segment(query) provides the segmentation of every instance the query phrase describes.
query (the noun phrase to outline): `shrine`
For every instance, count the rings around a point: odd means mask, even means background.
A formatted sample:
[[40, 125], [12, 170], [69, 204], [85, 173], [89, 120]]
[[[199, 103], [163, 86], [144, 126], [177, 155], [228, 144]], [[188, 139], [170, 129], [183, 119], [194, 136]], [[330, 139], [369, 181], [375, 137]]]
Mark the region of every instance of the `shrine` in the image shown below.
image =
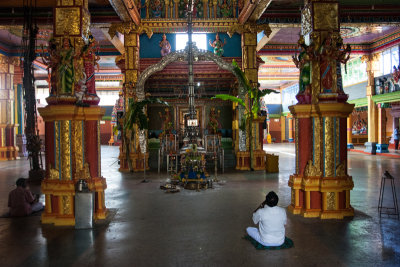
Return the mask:
[[[10, 202], [0, 218], [14, 239], [18, 234], [13, 227], [18, 224], [29, 242], [40, 246], [41, 256], [25, 253], [19, 259], [6, 248], [4, 254], [11, 254], [9, 265], [106, 265], [164, 266], [169, 265], [243, 265], [256, 266], [271, 261], [272, 265], [322, 265], [328, 262], [343, 265], [365, 264], [394, 265], [398, 260], [400, 243], [394, 236], [400, 232], [394, 216], [399, 214], [395, 186], [400, 173], [398, 167], [400, 131], [400, 5], [399, 1], [284, 0], [60, 0], [0, 2], [0, 175], [4, 180], [0, 189], [10, 192], [19, 177], [27, 178], [27, 188], [45, 208], [21, 220], [9, 219]], [[290, 248], [296, 243], [295, 249], [278, 251], [276, 259], [250, 251], [241, 235], [251, 221], [253, 212], [272, 190], [285, 214], [285, 243], [290, 239], [291, 246], [273, 245], [274, 249]], [[226, 251], [229, 241], [233, 248], [238, 246], [243, 255]], [[66, 257], [53, 249], [58, 246], [74, 257]], [[386, 219], [381, 220], [383, 210], [393, 210]], [[268, 249], [254, 238], [256, 248]], [[0, 234], [0, 239], [6, 243], [11, 237]], [[71, 247], [60, 244], [71, 239]], [[379, 253], [366, 244], [377, 246]]]

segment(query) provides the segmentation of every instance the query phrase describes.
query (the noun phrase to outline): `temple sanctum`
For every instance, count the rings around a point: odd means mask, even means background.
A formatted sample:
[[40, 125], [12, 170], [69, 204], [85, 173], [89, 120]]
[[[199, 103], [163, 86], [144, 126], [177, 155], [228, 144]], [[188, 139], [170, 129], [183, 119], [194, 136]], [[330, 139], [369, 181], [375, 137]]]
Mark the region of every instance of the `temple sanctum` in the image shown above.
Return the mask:
[[[400, 0], [16, 0], [0, 2], [0, 192], [0, 245], [1, 266], [358, 266], [398, 266], [400, 262], [400, 225], [398, 201], [400, 181]], [[246, 234], [246, 227], [254, 226], [253, 213], [271, 190], [279, 196], [278, 206], [286, 210], [285, 241], [281, 246], [265, 246]], [[28, 188], [45, 207], [24, 217], [12, 217], [11, 191], [16, 188], [16, 179], [27, 178]]]

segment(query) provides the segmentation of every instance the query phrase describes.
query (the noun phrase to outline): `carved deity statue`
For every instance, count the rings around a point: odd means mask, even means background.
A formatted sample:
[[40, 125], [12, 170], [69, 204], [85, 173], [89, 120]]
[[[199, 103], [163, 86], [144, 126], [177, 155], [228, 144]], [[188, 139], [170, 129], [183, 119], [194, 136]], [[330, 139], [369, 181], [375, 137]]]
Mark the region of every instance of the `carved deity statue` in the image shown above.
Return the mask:
[[214, 54], [220, 56], [222, 56], [224, 52], [223, 48], [226, 43], [226, 39], [224, 39], [224, 42], [221, 41], [219, 37], [219, 35], [217, 32], [215, 40], [212, 43], [210, 39], [209, 42], [209, 43], [214, 49]]
[[50, 89], [50, 96], [52, 96], [56, 95], [57, 83], [57, 71], [58, 59], [56, 54], [57, 46], [56, 40], [53, 38], [51, 38], [48, 45], [47, 50], [47, 56], [44, 52], [43, 45], [42, 48], [41, 57], [44, 64], [48, 65], [47, 69], [49, 78], [48, 77], [48, 82]]
[[220, 110], [216, 111], [216, 110], [213, 106], [210, 110], [209, 117], [209, 121], [207, 127], [209, 134], [213, 134], [211, 135], [217, 134], [218, 129], [222, 128], [221, 127], [221, 125], [218, 119], [220, 115]]
[[166, 36], [164, 33], [162, 39], [159, 44], [159, 45], [161, 48], [161, 56], [163, 57], [167, 55], [171, 52], [171, 46], [169, 42], [166, 38]]
[[311, 79], [311, 72], [310, 68], [311, 68], [310, 62], [313, 57], [313, 45], [307, 46], [305, 43], [303, 36], [301, 36], [298, 42], [298, 45], [300, 49], [300, 53], [299, 56], [292, 56], [293, 61], [295, 64], [297, 68], [299, 68], [300, 72], [299, 81], [299, 90], [300, 92], [304, 92], [307, 86], [310, 85]]
[[220, 11], [221, 17], [225, 18], [229, 18], [232, 17], [232, 9], [231, 2], [227, 0], [222, 0], [222, 2], [218, 4], [218, 6], [220, 9]]
[[393, 66], [394, 70], [392, 76], [393, 83], [398, 85], [399, 87], [400, 85], [400, 64], [396, 69], [396, 66]]
[[100, 59], [100, 58], [96, 53], [95, 42], [95, 38], [91, 35], [89, 35], [89, 39], [87, 44], [83, 47], [82, 54], [83, 61], [84, 67], [84, 71], [86, 75], [86, 81], [85, 85], [87, 90], [87, 94], [92, 96], [96, 96], [95, 81], [95, 65], [99, 71], [99, 64], [97, 63]]
[[57, 73], [58, 73], [57, 85], [57, 89], [60, 94], [72, 94], [74, 88], [75, 76], [74, 65], [75, 51], [67, 34], [62, 40], [62, 45], [57, 55], [58, 59]]
[[162, 121], [163, 121], [162, 125], [163, 135], [170, 134], [173, 128], [172, 117], [169, 108], [165, 108], [165, 112], [163, 115], [160, 111], [159, 114], [159, 115]]

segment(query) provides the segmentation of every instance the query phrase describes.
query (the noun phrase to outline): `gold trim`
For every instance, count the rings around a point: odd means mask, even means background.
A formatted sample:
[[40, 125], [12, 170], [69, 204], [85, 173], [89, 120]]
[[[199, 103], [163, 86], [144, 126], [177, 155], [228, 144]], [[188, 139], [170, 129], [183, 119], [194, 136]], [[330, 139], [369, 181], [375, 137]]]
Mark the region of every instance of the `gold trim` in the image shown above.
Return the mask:
[[61, 166], [62, 164], [61, 172], [62, 174], [61, 179], [64, 180], [68, 180], [72, 179], [71, 174], [71, 154], [70, 133], [70, 121], [66, 120], [62, 120], [64, 121], [61, 121], [61, 136], [60, 140], [61, 144]]
[[325, 170], [325, 176], [328, 177], [333, 177], [335, 168], [334, 163], [334, 143], [333, 128], [334, 118], [332, 117], [327, 117], [326, 116], [324, 125], [325, 133], [325, 148], [324, 146], [325, 154], [324, 158]]
[[95, 107], [79, 107], [72, 105], [50, 105], [43, 108], [38, 108], [39, 113], [43, 117], [44, 121], [68, 120], [78, 120], [82, 121], [91, 120], [100, 120], [104, 116], [105, 112], [105, 108]]

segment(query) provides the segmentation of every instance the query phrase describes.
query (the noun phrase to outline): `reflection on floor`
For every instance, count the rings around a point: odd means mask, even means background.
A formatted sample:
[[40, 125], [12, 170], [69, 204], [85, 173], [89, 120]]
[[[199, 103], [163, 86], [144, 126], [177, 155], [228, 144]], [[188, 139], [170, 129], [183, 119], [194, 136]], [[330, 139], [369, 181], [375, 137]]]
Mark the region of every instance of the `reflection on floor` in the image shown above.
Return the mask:
[[[290, 201], [290, 192], [286, 182], [294, 170], [294, 144], [276, 144], [264, 146], [266, 150], [280, 155], [280, 174], [266, 174], [262, 172], [241, 172], [227, 171], [218, 178], [227, 182], [213, 189], [199, 192], [185, 190], [176, 194], [165, 194], [158, 186], [166, 178], [165, 174], [159, 175], [155, 172], [147, 172], [146, 177], [151, 182], [142, 184], [143, 173], [128, 174], [118, 173], [118, 147], [102, 147], [102, 175], [107, 178], [106, 203], [108, 208], [118, 209], [110, 225], [90, 230], [78, 230], [41, 225], [39, 216], [16, 219], [0, 218], [0, 254], [2, 266], [137, 266], [341, 266], [367, 266], [398, 265], [400, 261], [400, 222], [395, 219], [380, 219], [377, 215], [378, 194], [381, 174], [387, 169], [395, 177], [398, 190], [400, 176], [399, 159], [349, 152], [349, 172], [353, 176], [355, 187], [351, 194], [351, 204], [356, 210], [355, 217], [340, 221], [332, 220], [306, 219], [288, 214], [287, 235], [294, 240], [295, 247], [289, 250], [267, 251], [258, 251], [247, 241], [243, 239], [245, 227], [252, 225], [251, 213], [261, 202], [268, 191], [273, 190], [280, 196], [279, 206], [286, 207]], [[13, 189], [17, 177], [26, 176], [29, 164], [24, 158], [18, 161], [0, 162], [0, 212], [6, 213], [8, 192]]]

